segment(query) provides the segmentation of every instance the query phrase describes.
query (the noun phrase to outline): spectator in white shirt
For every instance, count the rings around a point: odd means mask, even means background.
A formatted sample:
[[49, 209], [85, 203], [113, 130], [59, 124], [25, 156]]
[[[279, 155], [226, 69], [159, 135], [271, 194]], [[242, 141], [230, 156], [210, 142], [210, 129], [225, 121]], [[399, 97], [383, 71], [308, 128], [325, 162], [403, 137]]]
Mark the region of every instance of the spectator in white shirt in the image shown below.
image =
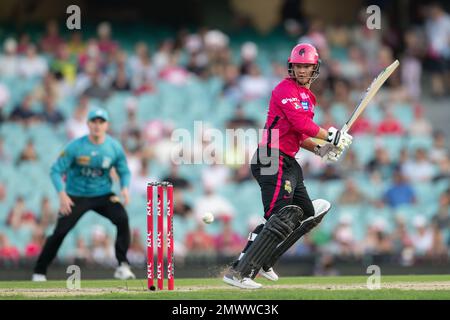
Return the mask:
[[268, 79], [261, 74], [260, 70], [256, 64], [251, 64], [249, 67], [249, 74], [242, 76], [240, 83], [240, 87], [243, 95], [243, 100], [252, 100], [261, 98], [267, 96], [270, 92], [270, 84]]
[[147, 191], [147, 183], [151, 181], [159, 181], [159, 179], [149, 174], [149, 170], [148, 161], [145, 159], [141, 159], [140, 167], [136, 174], [135, 174], [131, 176], [130, 187], [130, 193], [132, 194], [136, 194], [140, 196], [145, 196]]
[[79, 103], [74, 112], [71, 118], [69, 118], [66, 124], [66, 131], [69, 139], [74, 139], [80, 137], [89, 133], [87, 125], [87, 114], [89, 110], [89, 98], [86, 96], [81, 96], [79, 99]]
[[428, 54], [432, 75], [431, 80], [432, 90], [435, 95], [441, 96], [448, 92], [448, 81], [445, 81], [445, 77], [448, 77], [450, 57], [450, 17], [438, 3], [433, 3], [428, 8], [427, 13], [428, 17], [425, 24], [425, 30], [428, 40]]
[[433, 164], [429, 160], [426, 152], [423, 148], [418, 148], [415, 153], [415, 157], [414, 160], [407, 161], [403, 166], [402, 171], [403, 175], [408, 178], [410, 182], [414, 183], [423, 182], [428, 182], [434, 177], [435, 171]]
[[218, 164], [216, 160], [211, 166], [206, 166], [202, 171], [201, 175], [203, 186], [208, 189], [215, 190], [220, 187], [226, 184], [229, 180], [231, 176], [231, 172], [229, 168], [222, 164]]
[[434, 3], [429, 6], [428, 11], [428, 18], [425, 24], [425, 28], [426, 34], [428, 38], [429, 44], [430, 49], [434, 55], [443, 57], [450, 58], [450, 17], [444, 10], [439, 3]]
[[135, 89], [139, 88], [143, 85], [145, 81], [150, 79], [152, 80], [156, 78], [156, 72], [151, 61], [148, 46], [143, 42], [136, 44], [135, 53], [130, 59], [130, 65], [132, 77], [132, 88]]
[[438, 163], [446, 158], [449, 154], [449, 150], [447, 147], [447, 140], [445, 134], [441, 131], [437, 131], [433, 133], [433, 146], [431, 150], [430, 151], [430, 158], [434, 163]]
[[432, 134], [432, 130], [433, 130], [432, 126], [429, 120], [425, 117], [424, 113], [424, 109], [421, 107], [416, 107], [414, 111], [414, 120], [408, 128], [409, 135], [410, 134], [414, 136], [428, 136]]
[[174, 49], [174, 42], [170, 39], [166, 39], [160, 44], [158, 49], [156, 53], [154, 54], [153, 59], [154, 66], [156, 70], [156, 72], [158, 72], [164, 69], [169, 65], [170, 57], [171, 56]]
[[336, 253], [344, 256], [348, 256], [353, 254], [356, 250], [356, 243], [355, 236], [352, 229], [352, 223], [353, 219], [351, 215], [347, 214], [343, 214], [339, 219], [338, 223], [333, 232], [333, 238], [332, 243], [330, 247]]
[[37, 50], [35, 45], [31, 44], [27, 47], [25, 56], [21, 58], [19, 68], [19, 74], [26, 78], [41, 77], [47, 73], [48, 67], [47, 61], [42, 57], [37, 54]]
[[91, 253], [93, 262], [97, 264], [107, 266], [111, 266], [114, 264], [115, 256], [114, 250], [114, 246], [111, 242], [111, 240], [104, 227], [100, 225], [95, 225], [92, 232], [91, 237]]
[[404, 36], [405, 46], [406, 46], [403, 58], [401, 60], [401, 77], [402, 83], [405, 87], [410, 97], [411, 97], [416, 101], [420, 100], [422, 88], [421, 84], [422, 72], [422, 66], [421, 59], [424, 55], [424, 48], [423, 46], [424, 40], [420, 33], [411, 29], [406, 32]]
[[427, 224], [426, 219], [422, 216], [416, 216], [413, 221], [414, 226], [416, 229], [414, 233], [411, 237], [412, 244], [416, 255], [421, 256], [428, 254], [432, 248], [433, 240], [433, 233], [431, 229]]
[[194, 213], [196, 217], [200, 221], [202, 217], [206, 212], [210, 212], [217, 218], [229, 217], [232, 218], [235, 214], [235, 210], [232, 204], [225, 198], [215, 193], [212, 189], [205, 188], [205, 194], [198, 198], [194, 206]]
[[4, 76], [13, 77], [17, 76], [19, 73], [20, 58], [17, 54], [17, 44], [16, 40], [12, 38], [7, 38], [4, 43], [4, 54], [0, 56], [0, 76]]

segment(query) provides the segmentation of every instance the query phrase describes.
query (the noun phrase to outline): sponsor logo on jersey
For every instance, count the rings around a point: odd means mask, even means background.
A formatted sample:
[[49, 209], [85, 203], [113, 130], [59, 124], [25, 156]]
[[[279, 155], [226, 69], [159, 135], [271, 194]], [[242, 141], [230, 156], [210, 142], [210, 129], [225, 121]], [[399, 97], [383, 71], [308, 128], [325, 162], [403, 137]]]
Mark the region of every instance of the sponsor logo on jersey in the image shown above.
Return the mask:
[[305, 93], [306, 92], [301, 92], [300, 95], [301, 99], [306, 100], [310, 99], [309, 98], [309, 94]]
[[295, 98], [285, 98], [281, 100], [282, 104], [286, 104], [288, 102], [292, 102], [290, 103], [297, 101], [299, 101], [298, 98], [294, 97]]
[[303, 110], [307, 111], [309, 109], [309, 105], [308, 101], [302, 101], [301, 103]]
[[291, 183], [289, 180], [286, 180], [284, 186], [285, 191], [288, 191], [286, 192], [290, 193], [292, 192], [292, 188]]
[[108, 157], [103, 157], [102, 168], [106, 169], [110, 167], [112, 159]]
[[90, 160], [91, 160], [90, 156], [80, 156], [76, 158], [76, 161], [78, 165], [86, 166], [90, 164]]

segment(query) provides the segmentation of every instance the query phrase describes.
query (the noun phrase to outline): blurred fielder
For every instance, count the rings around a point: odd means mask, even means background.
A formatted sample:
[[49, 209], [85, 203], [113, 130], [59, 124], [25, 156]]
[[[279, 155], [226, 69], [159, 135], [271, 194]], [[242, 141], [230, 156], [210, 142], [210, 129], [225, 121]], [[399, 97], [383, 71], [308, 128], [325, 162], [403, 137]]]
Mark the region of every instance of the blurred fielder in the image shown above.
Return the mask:
[[[118, 141], [106, 134], [108, 127], [108, 113], [102, 109], [93, 109], [88, 115], [88, 122], [89, 134], [70, 142], [51, 168], [51, 179], [59, 195], [60, 206], [58, 220], [53, 234], [48, 237], [34, 269], [32, 281], [46, 281], [47, 268], [55, 257], [65, 237], [87, 210], [92, 210], [109, 219], [117, 228], [117, 237], [115, 245], [116, 258], [119, 264], [114, 274], [115, 279], [134, 279], [135, 275], [130, 269], [126, 256], [130, 241], [130, 232], [127, 214], [119, 198], [111, 191], [112, 185], [112, 180], [110, 176], [110, 171], [114, 166], [120, 178], [121, 190], [125, 205], [129, 202], [128, 188], [130, 180], [130, 173], [123, 148]], [[66, 185], [64, 190], [63, 175], [66, 175]]]
[[[258, 289], [262, 285], [253, 280], [258, 273], [270, 280], [277, 281], [278, 277], [272, 267], [282, 254], [288, 250], [294, 243], [318, 224], [329, 210], [331, 206], [328, 201], [321, 199], [311, 201], [304, 184], [302, 170], [295, 157], [300, 148], [310, 151], [328, 161], [337, 161], [344, 150], [349, 147], [352, 141], [352, 136], [333, 127], [326, 130], [318, 126], [313, 120], [316, 98], [310, 90], [311, 83], [318, 78], [320, 66], [319, 56], [315, 47], [309, 44], [298, 44], [293, 49], [288, 60], [289, 77], [281, 81], [272, 92], [265, 129], [265, 134], [252, 160], [251, 169], [254, 177], [260, 185], [266, 223], [258, 226], [249, 236], [248, 242], [240, 255], [223, 278], [224, 282], [237, 287], [247, 289]], [[266, 154], [277, 164], [277, 170], [272, 174], [266, 174], [263, 170], [272, 165], [267, 162]], [[316, 140], [323, 140], [319, 145]], [[279, 156], [271, 158], [272, 154]]]

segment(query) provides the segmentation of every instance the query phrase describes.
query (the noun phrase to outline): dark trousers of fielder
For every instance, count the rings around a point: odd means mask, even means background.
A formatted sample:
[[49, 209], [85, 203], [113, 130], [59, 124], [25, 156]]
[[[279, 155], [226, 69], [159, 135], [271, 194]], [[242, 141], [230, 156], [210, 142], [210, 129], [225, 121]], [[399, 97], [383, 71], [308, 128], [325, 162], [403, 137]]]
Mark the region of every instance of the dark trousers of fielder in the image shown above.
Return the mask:
[[[261, 163], [257, 158], [259, 150], [258, 149], [252, 160], [251, 169], [253, 175], [260, 186], [263, 205], [264, 207], [264, 217], [267, 221], [273, 214], [277, 213], [280, 209], [289, 205], [295, 205], [300, 207], [303, 211], [303, 220], [315, 214], [314, 207], [304, 184], [302, 170], [296, 159], [281, 152], [279, 154], [276, 173], [270, 174], [264, 174], [263, 168], [269, 166]], [[241, 259], [265, 225], [260, 224], [249, 236], [247, 244], [239, 258]], [[233, 264], [234, 268], [240, 260], [236, 260]]]
[[115, 249], [116, 257], [119, 263], [123, 262], [127, 262], [126, 254], [130, 243], [130, 233], [128, 217], [124, 208], [115, 195], [112, 193], [104, 196], [94, 197], [80, 197], [70, 196], [74, 204], [71, 214], [65, 216], [59, 213], [57, 223], [52, 235], [47, 238], [44, 246], [34, 269], [34, 273], [46, 274], [48, 267], [55, 257], [64, 239], [70, 230], [74, 228], [78, 221], [87, 211], [92, 210], [109, 219], [117, 228], [117, 236], [115, 244]]

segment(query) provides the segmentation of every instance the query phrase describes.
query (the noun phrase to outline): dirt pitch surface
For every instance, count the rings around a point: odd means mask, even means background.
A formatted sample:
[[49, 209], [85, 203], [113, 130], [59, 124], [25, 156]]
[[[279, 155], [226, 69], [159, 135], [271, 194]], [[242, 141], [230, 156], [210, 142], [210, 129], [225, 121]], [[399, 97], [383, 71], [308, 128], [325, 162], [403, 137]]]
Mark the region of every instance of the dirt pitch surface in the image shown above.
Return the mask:
[[[64, 296], [68, 297], [85, 296], [95, 296], [114, 293], [125, 293], [132, 294], [141, 293], [144, 291], [135, 289], [117, 288], [110, 289], [98, 288], [62, 289], [53, 288], [49, 289], [25, 289], [19, 288], [17, 289], [0, 289], [0, 297], [20, 295], [31, 298]], [[394, 283], [384, 284], [380, 286], [380, 289], [418, 290], [450, 290], [450, 282], [423, 283], [417, 282], [407, 282], [403, 283]], [[291, 289], [314, 290], [367, 290], [367, 286], [361, 285], [272, 285], [269, 289]], [[193, 286], [189, 287], [177, 288], [176, 291], [181, 291], [186, 292], [206, 290], [235, 290], [235, 288], [228, 286]]]
[[87, 280], [81, 281], [81, 289], [67, 289], [65, 281], [52, 281], [41, 283], [4, 281], [0, 283], [0, 299], [218, 299], [248, 299], [307, 299], [312, 298], [335, 299], [340, 297], [344, 299], [365, 298], [383, 299], [383, 297], [396, 300], [396, 296], [408, 299], [427, 298], [427, 292], [431, 298], [450, 299], [450, 276], [387, 276], [381, 278], [380, 289], [369, 290], [366, 277], [313, 277], [283, 278], [276, 283], [261, 279], [256, 279], [265, 286], [257, 290], [242, 290], [225, 284], [219, 279], [177, 279], [175, 291], [166, 290], [150, 292], [146, 288], [145, 280], [122, 281], [94, 280]]

